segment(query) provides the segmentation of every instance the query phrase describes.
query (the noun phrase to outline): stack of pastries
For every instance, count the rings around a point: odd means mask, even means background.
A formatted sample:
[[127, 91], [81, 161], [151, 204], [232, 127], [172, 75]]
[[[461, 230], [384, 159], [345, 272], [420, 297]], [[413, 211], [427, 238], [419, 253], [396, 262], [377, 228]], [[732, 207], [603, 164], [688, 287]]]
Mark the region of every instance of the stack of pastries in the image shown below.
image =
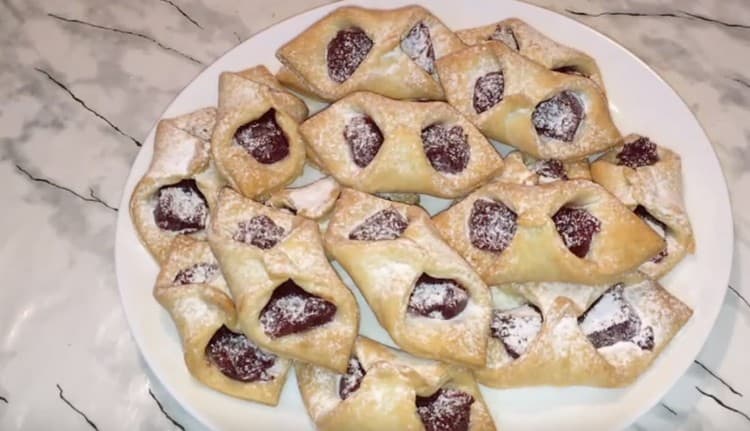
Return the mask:
[[[159, 121], [151, 165], [132, 194], [130, 212], [141, 241], [161, 266], [153, 296], [169, 312], [181, 336], [187, 368], [203, 384], [232, 396], [275, 406], [292, 366], [310, 417], [319, 430], [492, 430], [496, 427], [476, 383], [501, 389], [537, 385], [619, 387], [628, 385], [644, 372], [691, 316], [692, 310], [657, 282], [695, 248], [683, 200], [680, 156], [635, 133], [623, 137], [611, 118], [603, 78], [593, 57], [550, 39], [520, 19], [509, 19], [455, 33], [423, 7], [409, 6], [388, 11], [343, 6], [317, 22], [276, 51], [283, 67], [274, 75], [263, 65], [220, 75], [218, 105]], [[356, 287], [400, 351], [360, 335]], [[421, 194], [454, 200], [448, 209], [432, 215], [418, 205]], [[311, 184], [289, 187], [306, 165], [327, 175]], [[302, 96], [331, 102], [311, 117]], [[354, 282], [347, 287], [329, 261], [335, 260]], [[495, 143], [515, 148], [503, 158]]]

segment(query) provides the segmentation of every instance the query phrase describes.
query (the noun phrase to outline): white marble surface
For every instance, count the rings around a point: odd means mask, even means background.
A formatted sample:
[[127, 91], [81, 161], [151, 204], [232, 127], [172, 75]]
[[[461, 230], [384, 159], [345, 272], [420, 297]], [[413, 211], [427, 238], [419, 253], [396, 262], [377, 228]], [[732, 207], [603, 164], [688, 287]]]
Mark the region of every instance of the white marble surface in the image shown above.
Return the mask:
[[[114, 224], [122, 186], [141, 142], [169, 102], [189, 80], [228, 49], [266, 26], [326, 1], [156, 0], [96, 1], [0, 0], [0, 203], [0, 277], [4, 282], [0, 290], [0, 430], [72, 429], [202, 429], [149, 376], [125, 323], [115, 283], [113, 258]], [[663, 400], [635, 424], [633, 429], [750, 429], [750, 375], [747, 371], [750, 333], [750, 303], [750, 281], [746, 272], [750, 258], [750, 99], [749, 51], [750, 43], [750, 9], [746, 0], [605, 0], [533, 0], [538, 4], [580, 20], [617, 40], [657, 70], [681, 94], [708, 132], [722, 163], [733, 200], [736, 240], [731, 286], [715, 328], [695, 364]]]

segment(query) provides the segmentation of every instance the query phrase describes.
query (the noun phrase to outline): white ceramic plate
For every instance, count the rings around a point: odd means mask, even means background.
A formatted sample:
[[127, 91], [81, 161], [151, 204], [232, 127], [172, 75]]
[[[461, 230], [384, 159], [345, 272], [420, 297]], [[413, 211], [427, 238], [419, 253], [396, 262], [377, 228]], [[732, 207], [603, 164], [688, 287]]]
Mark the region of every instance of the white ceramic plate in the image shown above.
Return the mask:
[[[732, 222], [727, 189], [718, 161], [704, 132], [680, 97], [649, 67], [612, 40], [570, 19], [546, 10], [511, 0], [476, 0], [460, 2], [453, 0], [418, 1], [455, 29], [480, 25], [515, 16], [548, 33], [559, 41], [584, 50], [597, 59], [605, 80], [613, 115], [622, 133], [637, 132], [679, 152], [682, 157], [686, 202], [697, 242], [697, 253], [687, 258], [663, 281], [666, 287], [694, 309], [693, 317], [653, 366], [634, 384], [626, 389], [612, 390], [577, 387], [563, 388], [531, 388], [499, 391], [483, 388], [484, 395], [499, 428], [507, 430], [598, 430], [623, 428], [656, 403], [685, 371], [704, 344], [721, 306], [730, 272], [733, 244]], [[151, 293], [158, 267], [138, 241], [127, 208], [132, 190], [146, 169], [152, 155], [154, 134], [152, 130], [135, 162], [125, 187], [119, 213], [115, 251], [118, 283], [126, 314], [135, 339], [147, 363], [171, 394], [192, 414], [211, 429], [307, 430], [314, 428], [305, 411], [292, 372], [276, 409], [228, 397], [203, 386], [190, 376], [184, 365], [178, 335], [167, 314], [152, 297]], [[276, 71], [279, 65], [273, 54], [276, 49], [342, 2], [307, 12], [271, 27], [233, 49], [205, 70], [181, 92], [164, 113], [165, 118], [217, 103], [217, 77], [223, 70], [239, 70], [261, 63]], [[363, 334], [385, 342], [390, 341], [361, 297], [357, 294], [362, 315], [361, 330]], [[384, 8], [404, 5], [403, 0], [347, 2]], [[440, 202], [424, 199], [429, 210], [435, 210]], [[315, 173], [308, 171], [300, 182], [309, 181]]]

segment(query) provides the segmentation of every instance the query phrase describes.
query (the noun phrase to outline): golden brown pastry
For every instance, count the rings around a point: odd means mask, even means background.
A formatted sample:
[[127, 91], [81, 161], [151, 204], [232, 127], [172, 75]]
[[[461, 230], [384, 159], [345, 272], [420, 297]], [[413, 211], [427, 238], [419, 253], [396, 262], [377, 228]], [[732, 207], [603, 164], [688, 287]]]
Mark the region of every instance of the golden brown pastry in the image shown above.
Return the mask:
[[344, 285], [326, 258], [317, 224], [313, 221], [271, 208], [242, 197], [230, 189], [226, 188], [221, 191], [217, 208], [213, 213], [208, 238], [235, 300], [240, 327], [251, 340], [269, 351], [301, 361], [308, 362], [340, 372], [345, 370], [354, 340], [358, 332], [359, 311], [352, 292]]
[[340, 185], [331, 177], [325, 177], [303, 186], [286, 188], [272, 193], [265, 204], [272, 207], [287, 210], [293, 214], [314, 220], [321, 220], [330, 213], [341, 191]]
[[166, 259], [172, 240], [179, 234], [205, 239], [205, 229], [210, 209], [215, 202], [217, 193], [224, 183], [209, 158], [210, 137], [214, 126], [216, 112], [215, 108], [205, 108], [178, 117], [161, 120], [157, 126], [152, 161], [147, 171], [137, 185], [130, 199], [130, 214], [141, 241], [159, 263]]
[[475, 372], [480, 383], [494, 387], [512, 387], [542, 385], [566, 386], [577, 385], [612, 387], [628, 385], [646, 370], [691, 316], [692, 310], [652, 280], [628, 277], [627, 282], [611, 285], [581, 285], [553, 282], [531, 283], [515, 283], [492, 288], [494, 306], [486, 368]]
[[490, 40], [502, 42], [513, 50], [555, 72], [583, 76], [591, 79], [595, 82], [604, 90], [604, 86], [601, 74], [595, 60], [583, 52], [561, 44], [549, 38], [525, 22], [517, 18], [509, 18], [496, 23], [458, 31], [457, 34], [466, 45], [473, 45]]
[[219, 81], [219, 102], [216, 126], [212, 139], [212, 155], [219, 170], [233, 188], [250, 198], [255, 198], [286, 185], [300, 175], [304, 166], [305, 156], [304, 145], [298, 132], [298, 124], [306, 118], [308, 111], [304, 102], [284, 89], [263, 65], [238, 72], [222, 72]]
[[191, 374], [204, 384], [225, 394], [271, 405], [277, 405], [291, 361], [264, 350], [248, 339], [238, 328], [235, 309], [228, 288], [207, 242], [180, 236], [173, 241], [167, 258], [159, 274], [154, 290], [154, 296], [170, 314], [179, 332], [183, 345], [185, 362]]
[[489, 293], [486, 286], [466, 262], [442, 240], [430, 221], [429, 216], [422, 208], [389, 201], [350, 189], [344, 189], [331, 217], [325, 236], [326, 249], [349, 274], [373, 310], [379, 322], [401, 348], [415, 355], [470, 366], [481, 366], [484, 362], [489, 316]]
[[579, 76], [556, 73], [514, 51], [501, 42], [490, 41], [482, 43], [448, 55], [437, 61], [437, 68], [449, 103], [464, 115], [488, 137], [509, 145], [540, 159], [578, 160], [618, 144], [622, 138], [612, 120], [605, 95], [593, 81]]
[[555, 281], [591, 284], [616, 282], [623, 273], [632, 271], [664, 247], [664, 242], [648, 225], [599, 185], [586, 180], [570, 180], [532, 186], [495, 182], [483, 187], [433, 218], [436, 227], [446, 241], [470, 263], [489, 286], [510, 282]]
[[666, 241], [665, 247], [638, 269], [653, 278], [659, 278], [667, 273], [689, 253], [693, 253], [695, 249], [694, 238], [683, 200], [681, 166], [680, 156], [669, 149], [657, 145], [648, 138], [633, 134], [625, 138], [624, 145], [615, 148], [601, 156], [591, 167], [593, 179], [612, 193], [639, 216]]
[[296, 366], [297, 381], [307, 410], [319, 431], [380, 431], [384, 430], [415, 431], [473, 431], [496, 430], [492, 418], [471, 373], [464, 369], [429, 360], [419, 359], [366, 338], [358, 337], [346, 374], [338, 374], [312, 365], [299, 363]]
[[370, 91], [397, 99], [415, 99], [444, 100], [444, 95], [435, 70], [435, 60], [463, 47], [461, 40], [436, 17], [420, 6], [409, 6], [388, 10], [367, 9], [359, 7], [348, 6], [337, 9], [311, 26], [295, 38], [281, 47], [276, 54], [283, 66], [276, 76], [281, 82], [299, 92], [329, 101], [337, 100], [355, 91]]
[[538, 160], [530, 156], [517, 151], [513, 151], [504, 158], [504, 166], [499, 176], [495, 178], [495, 181], [506, 182], [527, 185], [532, 185], [543, 184], [555, 181], [579, 179], [591, 180], [591, 176], [588, 161], [584, 159], [579, 161], [562, 161], [555, 159]]
[[443, 197], [457, 197], [465, 194], [496, 174], [502, 168], [502, 158], [481, 133], [450, 106], [442, 102], [408, 102], [389, 99], [373, 93], [359, 92], [348, 96], [307, 120], [299, 128], [307, 144], [308, 157], [343, 185], [371, 193], [382, 192], [401, 192], [422, 193]]

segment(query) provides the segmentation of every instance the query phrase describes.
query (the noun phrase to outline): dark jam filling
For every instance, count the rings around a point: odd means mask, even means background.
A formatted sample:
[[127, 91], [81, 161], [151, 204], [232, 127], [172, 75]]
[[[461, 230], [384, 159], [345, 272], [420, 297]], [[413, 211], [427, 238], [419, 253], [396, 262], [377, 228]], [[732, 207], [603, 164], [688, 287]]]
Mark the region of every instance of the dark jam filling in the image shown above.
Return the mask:
[[172, 284], [180, 285], [191, 284], [203, 284], [209, 282], [218, 276], [219, 272], [219, 268], [217, 264], [213, 263], [197, 263], [178, 272]]
[[259, 118], [248, 123], [238, 128], [234, 136], [234, 141], [240, 146], [244, 148], [255, 160], [262, 164], [272, 164], [281, 161], [289, 155], [290, 149], [288, 140], [285, 134], [276, 121], [276, 110], [270, 109]]
[[269, 300], [260, 313], [260, 321], [265, 333], [270, 337], [277, 338], [309, 330], [327, 323], [331, 322], [338, 308], [331, 302], [307, 292], [291, 280], [288, 280], [275, 289]]
[[349, 235], [350, 240], [372, 241], [393, 240], [400, 237], [408, 226], [408, 220], [395, 210], [391, 209], [384, 209], [370, 216], [352, 230]]
[[327, 68], [330, 79], [339, 84], [347, 80], [356, 70], [365, 59], [373, 46], [373, 42], [362, 29], [355, 27], [350, 27], [339, 31], [336, 35], [329, 43], [327, 49]]
[[156, 194], [156, 203], [153, 214], [156, 225], [163, 230], [185, 234], [197, 232], [204, 229], [208, 214], [208, 205], [206, 199], [197, 186], [194, 179], [186, 179], [177, 183], [161, 187]]
[[358, 167], [364, 168], [370, 164], [380, 150], [384, 140], [382, 133], [376, 123], [369, 117], [365, 115], [359, 115], [352, 118], [346, 126], [344, 130], [344, 137], [350, 149], [353, 160]]
[[656, 144], [645, 137], [642, 137], [632, 142], [625, 144], [620, 152], [616, 156], [619, 165], [627, 166], [634, 169], [640, 167], [653, 165], [659, 161], [659, 158]]
[[511, 358], [516, 359], [525, 353], [542, 328], [543, 317], [540, 311], [536, 306], [529, 304], [525, 304], [513, 309], [501, 311], [499, 310], [493, 310], [490, 326], [490, 330], [491, 336], [500, 340]]
[[653, 350], [654, 344], [654, 338], [653, 327], [642, 327], [642, 321], [637, 312], [624, 296], [624, 284], [617, 284], [608, 290], [595, 302], [591, 305], [587, 311], [578, 318], [578, 322], [583, 332], [596, 349], [613, 345], [619, 342], [632, 342], [644, 350]]
[[470, 158], [470, 148], [467, 135], [461, 126], [457, 125], [451, 127], [440, 124], [434, 124], [422, 130], [421, 137], [425, 154], [431, 165], [436, 171], [449, 174], [456, 174], [462, 172], [468, 165]]
[[551, 98], [543, 101], [538, 104], [532, 114], [532, 122], [538, 134], [547, 138], [559, 140], [565, 142], [572, 142], [579, 127], [585, 115], [584, 107], [581, 101], [574, 93], [568, 91], [564, 91]]
[[415, 402], [417, 408], [417, 412], [421, 419], [426, 431], [468, 431], [470, 422], [471, 410], [471, 406], [475, 401], [473, 396], [457, 389], [449, 388], [441, 388], [432, 395], [425, 397], [417, 396]]
[[504, 92], [504, 75], [502, 71], [490, 72], [478, 78], [475, 83], [473, 98], [473, 105], [474, 109], [477, 114], [487, 111], [503, 100]]
[[[634, 213], [642, 219], [658, 234], [665, 240], [667, 236], [667, 226], [647, 211], [645, 207], [639, 205], [634, 209]], [[668, 249], [666, 245], [660, 252], [649, 260], [654, 263], [659, 263], [668, 256]]]
[[501, 202], [484, 199], [479, 199], [474, 202], [468, 221], [468, 225], [470, 240], [473, 246], [481, 250], [493, 252], [502, 252], [508, 247], [516, 233], [517, 227], [517, 215], [508, 207]]
[[558, 232], [567, 248], [575, 255], [580, 258], [584, 258], [588, 253], [594, 237], [601, 229], [601, 221], [585, 209], [564, 206], [557, 211], [552, 218]]
[[342, 376], [339, 382], [339, 394], [341, 399], [343, 400], [347, 399], [350, 395], [358, 390], [366, 373], [362, 365], [356, 356], [352, 356], [349, 360], [347, 368], [346, 374]]
[[210, 363], [217, 367], [224, 375], [232, 379], [244, 382], [267, 381], [273, 380], [275, 376], [270, 372], [277, 358], [274, 354], [263, 351], [243, 334], [233, 332], [223, 325], [214, 334], [205, 348], [205, 354]]
[[461, 313], [466, 308], [469, 297], [468, 293], [464, 287], [454, 280], [450, 279], [436, 278], [423, 273], [416, 282], [413, 290], [410, 296], [407, 311], [412, 314], [435, 319], [449, 320]]
[[401, 50], [413, 61], [421, 68], [431, 75], [435, 72], [435, 54], [428, 26], [421, 21], [414, 25], [400, 43]]
[[273, 247], [281, 241], [285, 235], [285, 231], [282, 227], [277, 225], [272, 219], [264, 215], [254, 216], [248, 220], [239, 222], [237, 229], [233, 235], [233, 239], [237, 241], [252, 245], [261, 249], [269, 249]]

